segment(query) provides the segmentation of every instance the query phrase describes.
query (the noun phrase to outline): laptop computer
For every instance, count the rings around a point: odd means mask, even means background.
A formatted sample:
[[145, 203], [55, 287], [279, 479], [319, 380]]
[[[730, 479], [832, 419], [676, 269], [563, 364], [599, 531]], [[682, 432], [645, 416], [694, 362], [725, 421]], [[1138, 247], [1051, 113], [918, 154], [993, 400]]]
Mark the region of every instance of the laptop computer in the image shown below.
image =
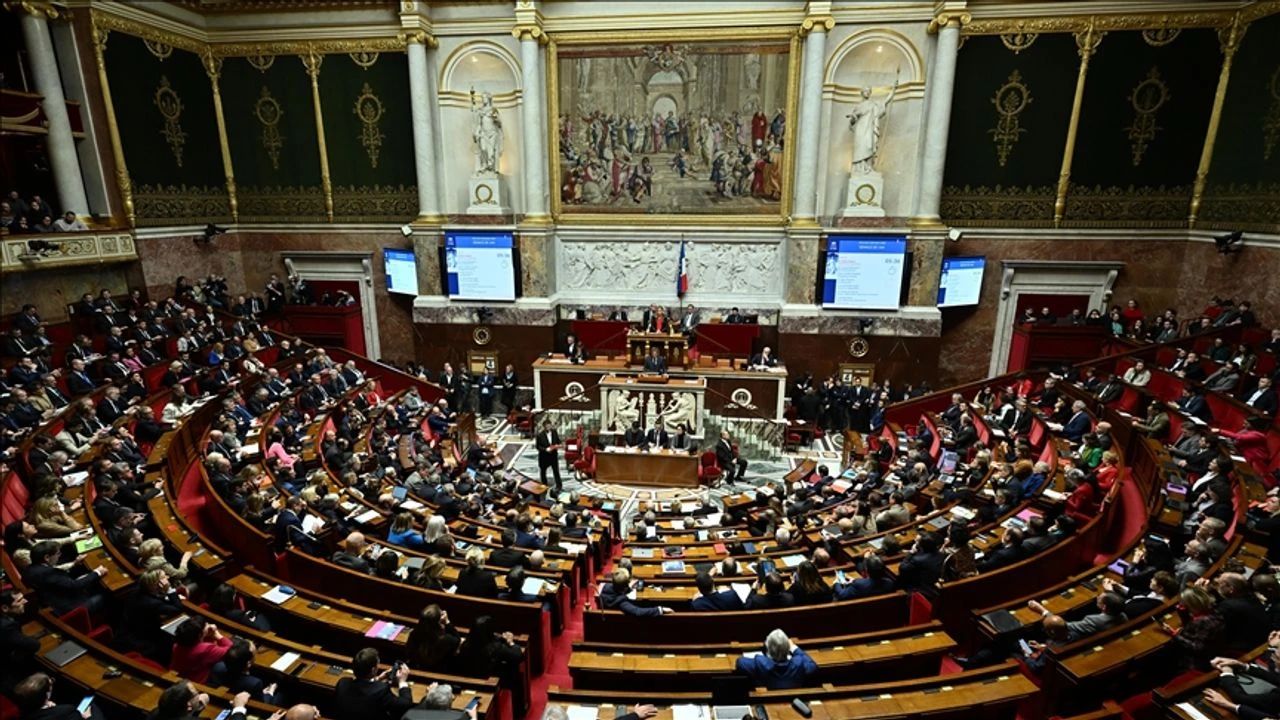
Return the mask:
[[58, 667], [63, 667], [79, 657], [86, 654], [86, 648], [73, 641], [68, 640], [60, 644], [45, 654], [45, 658]]

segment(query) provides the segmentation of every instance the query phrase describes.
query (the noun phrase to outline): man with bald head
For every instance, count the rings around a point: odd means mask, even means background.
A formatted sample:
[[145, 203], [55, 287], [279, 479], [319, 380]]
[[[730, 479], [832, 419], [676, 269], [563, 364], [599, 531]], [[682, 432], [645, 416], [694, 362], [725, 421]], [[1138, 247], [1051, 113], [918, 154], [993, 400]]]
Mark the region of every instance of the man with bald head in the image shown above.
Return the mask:
[[361, 532], [352, 532], [347, 537], [342, 547], [335, 552], [331, 559], [334, 563], [361, 573], [368, 574], [372, 572], [372, 565], [365, 556], [369, 548], [366, 538]]

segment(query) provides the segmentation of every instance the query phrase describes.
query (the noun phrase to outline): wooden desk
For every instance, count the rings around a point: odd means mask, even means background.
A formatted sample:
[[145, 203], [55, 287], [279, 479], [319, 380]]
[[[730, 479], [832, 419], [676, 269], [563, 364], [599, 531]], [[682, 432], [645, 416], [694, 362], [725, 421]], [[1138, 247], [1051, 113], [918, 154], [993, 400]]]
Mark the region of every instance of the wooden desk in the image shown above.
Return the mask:
[[643, 365], [645, 358], [652, 348], [657, 348], [661, 356], [666, 360], [668, 367], [679, 368], [686, 366], [687, 350], [687, 339], [680, 333], [630, 332], [627, 336], [628, 354], [631, 365]]
[[622, 452], [603, 450], [596, 454], [597, 470], [596, 477], [598, 482], [671, 487], [698, 487], [698, 458], [692, 455], [667, 451], [643, 452]]

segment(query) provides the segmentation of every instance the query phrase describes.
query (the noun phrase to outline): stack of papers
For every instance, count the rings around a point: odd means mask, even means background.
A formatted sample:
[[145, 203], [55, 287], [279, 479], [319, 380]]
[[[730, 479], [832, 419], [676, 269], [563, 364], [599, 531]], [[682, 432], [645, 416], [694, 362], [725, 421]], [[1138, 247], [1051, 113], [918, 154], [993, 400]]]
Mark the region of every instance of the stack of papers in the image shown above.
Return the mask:
[[405, 626], [394, 623], [383, 621], [376, 621], [365, 633], [366, 637], [390, 640], [394, 640], [405, 630]]
[[539, 595], [544, 588], [550, 589], [544, 580], [539, 578], [529, 577], [524, 579], [521, 590], [522, 594], [535, 596]]
[[295, 652], [286, 652], [271, 664], [271, 668], [279, 672], [286, 672], [294, 663], [300, 659], [300, 654]]
[[279, 605], [293, 597], [295, 593], [283, 589], [281, 585], [276, 585], [261, 596], [261, 599]]
[[64, 475], [62, 479], [67, 487], [77, 487], [83, 484], [87, 479], [89, 475], [88, 471], [84, 471], [80, 472], [70, 473]]

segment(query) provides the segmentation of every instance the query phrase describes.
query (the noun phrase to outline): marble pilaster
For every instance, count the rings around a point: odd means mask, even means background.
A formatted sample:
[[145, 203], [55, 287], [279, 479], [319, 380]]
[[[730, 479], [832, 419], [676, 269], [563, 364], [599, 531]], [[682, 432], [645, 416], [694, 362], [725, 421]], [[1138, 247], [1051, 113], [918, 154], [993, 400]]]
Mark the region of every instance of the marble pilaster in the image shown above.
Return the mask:
[[915, 231], [909, 237], [909, 247], [912, 253], [911, 285], [908, 292], [908, 304], [912, 306], [931, 306], [936, 304], [946, 234], [942, 231]]
[[413, 248], [417, 259], [418, 289], [420, 295], [434, 295], [441, 292], [442, 284], [438, 251], [441, 243], [442, 233], [438, 231], [425, 232], [421, 230], [416, 230], [413, 236]]
[[817, 302], [815, 295], [816, 273], [821, 242], [820, 233], [790, 230], [786, 239], [785, 302], [789, 304], [811, 305]]
[[522, 295], [526, 297], [548, 297], [553, 286], [551, 254], [553, 236], [549, 229], [522, 229], [518, 232], [520, 261]]
[[546, 150], [545, 87], [540, 66], [540, 40], [543, 36], [535, 28], [517, 27], [516, 33], [520, 39], [520, 48], [522, 91], [522, 144], [523, 154], [522, 171], [524, 182], [525, 198], [524, 215], [527, 221], [535, 223], [545, 223], [549, 221], [547, 179], [547, 168], [548, 158]]

